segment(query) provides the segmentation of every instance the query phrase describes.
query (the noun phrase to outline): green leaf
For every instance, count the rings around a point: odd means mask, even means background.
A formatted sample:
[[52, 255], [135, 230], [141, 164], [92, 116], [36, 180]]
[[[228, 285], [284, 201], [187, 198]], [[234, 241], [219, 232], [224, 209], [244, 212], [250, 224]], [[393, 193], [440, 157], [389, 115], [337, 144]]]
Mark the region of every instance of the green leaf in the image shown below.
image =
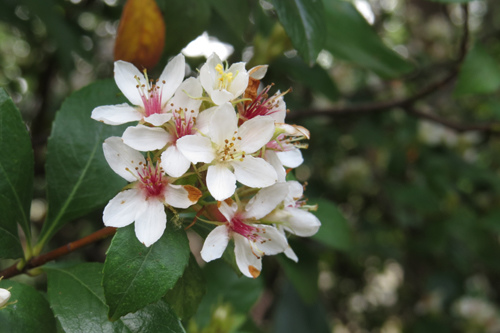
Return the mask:
[[120, 136], [126, 126], [112, 126], [101, 123], [90, 118], [92, 110], [98, 106], [119, 104], [126, 101], [112, 79], [94, 83], [72, 94], [63, 104], [55, 119], [48, 145], [46, 168], [47, 179], [48, 215], [40, 236], [42, 245], [61, 227], [68, 221], [82, 216], [102, 206], [122, 189], [127, 182], [112, 171], [105, 159], [102, 150], [102, 144], [105, 139], [111, 136]]
[[30, 138], [28, 132], [19, 112], [12, 101], [4, 90], [0, 88], [0, 212], [0, 258], [19, 258], [23, 256], [23, 251], [19, 240], [17, 223], [22, 227], [28, 241], [31, 239], [29, 212], [33, 188], [33, 175], [34, 161]]
[[321, 226], [319, 230], [312, 238], [313, 238], [332, 248], [347, 251], [351, 250], [352, 244], [352, 238], [348, 223], [347, 221], [334, 203], [328, 200], [322, 199], [312, 199], [309, 201], [318, 204], [318, 211], [314, 212], [321, 222]]
[[263, 282], [261, 276], [255, 279], [251, 279], [244, 276], [238, 276], [224, 261], [219, 260], [208, 263], [203, 269], [204, 275], [207, 282], [207, 293], [200, 304], [195, 317], [196, 321], [200, 327], [204, 327], [210, 322], [212, 313], [217, 306], [229, 304], [232, 310], [240, 314], [247, 314], [261, 295], [263, 287]]
[[210, 7], [208, 2], [195, 0], [156, 0], [163, 13], [166, 26], [165, 55], [171, 55], [177, 53], [190, 42], [205, 31], [210, 19]]
[[105, 303], [104, 291], [101, 285], [103, 264], [98, 263], [86, 263], [71, 267], [62, 267], [55, 265], [48, 265], [44, 267], [48, 277], [48, 297], [52, 308], [65, 333], [91, 332], [184, 332], [180, 322], [164, 301], [149, 305], [132, 314], [127, 315], [114, 322], [110, 322], [107, 317], [108, 308]]
[[10, 304], [0, 310], [0, 332], [20, 332], [25, 333], [56, 332], [56, 323], [52, 312], [46, 299], [36, 290], [32, 287], [24, 284], [9, 280], [1, 280], [0, 287], [6, 289], [10, 288], [11, 296], [9, 303], [16, 302], [15, 304]]
[[297, 57], [291, 59], [283, 57], [273, 63], [271, 67], [275, 70], [278, 70], [289, 75], [294, 79], [302, 83], [314, 91], [322, 94], [332, 101], [336, 101], [338, 98], [340, 93], [335, 83], [327, 71], [320, 66], [316, 64], [312, 67], [309, 67]]
[[206, 284], [201, 270], [193, 256], [191, 255], [189, 260], [189, 264], [181, 278], [177, 282], [173, 289], [166, 294], [165, 299], [167, 301], [179, 318], [184, 320], [189, 318], [195, 314], [199, 304], [201, 301], [206, 291]]
[[468, 53], [460, 70], [454, 92], [454, 96], [461, 96], [469, 94], [478, 94], [491, 93], [497, 91], [500, 87], [500, 68], [497, 62], [478, 42]]
[[276, 10], [278, 17], [294, 46], [298, 51], [301, 56], [309, 65], [313, 65], [320, 51], [323, 49], [326, 37], [325, 33], [326, 29], [324, 14], [323, 4], [321, 0], [273, 0], [272, 2]]
[[318, 297], [318, 282], [319, 274], [318, 259], [316, 255], [303, 246], [291, 244], [291, 245], [300, 260], [296, 263], [282, 254], [277, 257], [280, 264], [283, 268], [287, 277], [291, 282], [303, 301], [308, 304], [312, 304]]
[[475, 0], [429, 0], [427, 1], [442, 3], [467, 3]]
[[224, 30], [230, 30], [231, 33], [241, 39], [244, 35], [246, 28], [250, 21], [249, 22], [250, 9], [247, 1], [221, 0], [209, 0], [210, 5], [215, 12], [220, 15], [225, 22], [229, 28]]
[[165, 295], [168, 290], [174, 287], [177, 281], [183, 274], [189, 259], [189, 244], [184, 230], [175, 230], [175, 226], [170, 222], [161, 238], [150, 247], [146, 247], [137, 240], [133, 225], [118, 229], [117, 233], [114, 237], [107, 253], [103, 274], [103, 285], [107, 304], [109, 305], [109, 319], [114, 320], [128, 313], [134, 312], [148, 304], [157, 301]]
[[406, 73], [412, 70], [412, 66], [395, 52], [387, 47], [373, 29], [351, 3], [338, 0], [324, 0], [325, 16], [327, 28], [327, 39], [325, 45], [325, 49], [332, 53], [333, 55], [373, 71], [384, 78], [396, 77]]

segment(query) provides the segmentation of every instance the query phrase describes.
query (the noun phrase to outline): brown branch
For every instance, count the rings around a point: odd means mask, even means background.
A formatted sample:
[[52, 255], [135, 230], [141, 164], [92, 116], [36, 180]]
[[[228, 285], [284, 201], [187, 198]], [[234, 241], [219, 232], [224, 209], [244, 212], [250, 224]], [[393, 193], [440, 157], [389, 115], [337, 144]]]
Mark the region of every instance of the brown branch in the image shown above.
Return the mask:
[[417, 101], [430, 95], [446, 86], [455, 79], [459, 72], [460, 67], [464, 60], [467, 53], [469, 38], [469, 13], [467, 4], [463, 4], [462, 8], [464, 15], [464, 22], [461, 40], [459, 46], [459, 53], [455, 64], [450, 72], [443, 78], [433, 83], [410, 96], [405, 98], [379, 102], [373, 102], [353, 105], [341, 106], [336, 106], [326, 109], [312, 109], [295, 111], [287, 116], [290, 118], [298, 118], [314, 116], [327, 116], [350, 115], [356, 115], [370, 113], [384, 112], [397, 107], [406, 108], [411, 106]]
[[31, 269], [41, 266], [46, 263], [72, 252], [80, 248], [90, 244], [114, 235], [116, 232], [116, 228], [110, 227], [105, 227], [83, 238], [65, 245], [52, 251], [33, 258], [21, 269], [18, 268], [18, 263], [15, 264], [0, 272], [0, 277], [9, 278], [24, 273]]

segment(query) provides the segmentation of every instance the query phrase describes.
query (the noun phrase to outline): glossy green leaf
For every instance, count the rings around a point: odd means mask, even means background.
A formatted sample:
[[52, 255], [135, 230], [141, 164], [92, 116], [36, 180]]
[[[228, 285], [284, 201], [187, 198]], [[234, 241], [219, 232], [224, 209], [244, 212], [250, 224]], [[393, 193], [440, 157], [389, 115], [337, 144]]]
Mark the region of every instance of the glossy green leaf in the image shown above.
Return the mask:
[[156, 0], [162, 11], [166, 25], [165, 55], [171, 55], [177, 53], [190, 42], [205, 31], [210, 19], [210, 7], [208, 2], [195, 0]]
[[107, 137], [114, 136], [121, 136], [125, 126], [112, 126], [101, 123], [90, 118], [91, 113], [94, 108], [101, 105], [111, 105], [123, 103], [126, 99], [121, 94], [113, 80], [107, 80], [94, 83], [72, 94], [63, 104], [55, 119], [49, 140], [46, 167], [47, 179], [48, 215], [40, 236], [43, 243], [68, 221], [82, 216], [102, 206], [118, 192], [127, 182], [112, 171], [105, 159], [102, 150], [102, 144]]
[[454, 92], [455, 96], [460, 96], [470, 94], [478, 94], [491, 93], [498, 90], [500, 87], [500, 67], [498, 63], [480, 44], [476, 44], [468, 53], [460, 70]]
[[326, 37], [326, 28], [324, 14], [323, 4], [321, 0], [273, 0], [272, 2], [275, 8], [280, 21], [291, 40], [294, 46], [305, 61], [312, 66], [316, 60], [319, 52], [323, 49]]
[[[221, 0], [208, 0], [212, 8], [225, 22], [230, 29], [224, 29], [226, 30], [230, 30], [231, 33], [241, 39], [245, 32], [246, 28], [250, 21], [249, 18], [250, 9], [247, 1]], [[219, 26], [222, 24], [219, 22]]]
[[326, 24], [327, 26], [327, 39], [325, 45], [325, 49], [332, 53], [333, 55], [373, 71], [384, 78], [396, 77], [406, 73], [412, 70], [412, 66], [395, 52], [386, 46], [373, 29], [351, 3], [339, 0], [324, 0]]
[[52, 308], [60, 324], [66, 333], [88, 332], [127, 332], [131, 333], [148, 332], [184, 332], [180, 322], [164, 301], [149, 305], [132, 314], [127, 315], [114, 322], [109, 321], [107, 317], [108, 308], [105, 302], [104, 291], [101, 285], [103, 264], [97, 263], [85, 263], [70, 267], [60, 267], [56, 265], [45, 266], [44, 270], [48, 273], [48, 297]]
[[10, 288], [11, 296], [9, 303], [15, 302], [0, 310], [0, 331], [8, 333], [13, 332], [28, 333], [55, 332], [56, 328], [56, 323], [52, 312], [46, 299], [36, 290], [32, 287], [24, 284], [9, 280], [1, 280], [0, 287], [6, 289]]
[[18, 235], [18, 223], [28, 237], [31, 238], [29, 213], [32, 196], [33, 178], [33, 152], [28, 132], [19, 112], [12, 101], [4, 90], [0, 88], [0, 212], [0, 258], [18, 258], [23, 256], [23, 252]]
[[326, 245], [336, 249], [348, 251], [352, 245], [352, 236], [347, 221], [334, 203], [328, 200], [322, 199], [311, 199], [310, 202], [318, 205], [318, 210], [314, 212], [321, 222], [321, 226], [318, 232], [312, 237]]
[[319, 273], [318, 260], [317, 256], [301, 244], [296, 245], [290, 241], [290, 244], [299, 259], [297, 263], [287, 258], [284, 254], [277, 256], [279, 263], [283, 268], [287, 277], [292, 283], [303, 301], [308, 304], [312, 304], [318, 297], [318, 283]]
[[195, 317], [196, 321], [200, 327], [205, 327], [210, 321], [212, 312], [217, 306], [229, 304], [234, 313], [247, 314], [260, 296], [263, 289], [262, 278], [253, 279], [243, 276], [238, 276], [231, 267], [227, 265], [224, 261], [218, 260], [208, 263], [203, 269], [205, 279], [207, 283], [207, 292], [199, 306], [198, 311]]
[[177, 282], [173, 289], [166, 294], [165, 299], [170, 305], [179, 318], [184, 320], [194, 315], [206, 291], [206, 284], [201, 270], [193, 256], [191, 255], [189, 260], [189, 264], [181, 278]]
[[168, 290], [174, 287], [177, 281], [182, 275], [189, 260], [189, 245], [184, 229], [177, 230], [173, 223], [167, 223], [167, 227], [162, 237], [150, 247], [146, 247], [136, 239], [134, 225], [118, 229], [117, 233], [114, 237], [107, 253], [103, 274], [103, 283], [106, 301], [109, 306], [109, 319], [114, 320], [128, 313], [134, 312], [148, 304], [157, 301], [165, 295]]

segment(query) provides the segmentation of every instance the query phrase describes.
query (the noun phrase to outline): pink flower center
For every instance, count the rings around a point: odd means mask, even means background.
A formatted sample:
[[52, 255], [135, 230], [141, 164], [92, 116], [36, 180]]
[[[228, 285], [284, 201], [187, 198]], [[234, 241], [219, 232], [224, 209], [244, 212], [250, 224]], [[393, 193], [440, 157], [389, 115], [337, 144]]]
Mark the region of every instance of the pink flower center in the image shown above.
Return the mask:
[[144, 105], [144, 113], [146, 117], [147, 117], [153, 114], [158, 114], [162, 113], [162, 90], [159, 84], [165, 84], [164, 80], [160, 83], [158, 79], [155, 84], [152, 80], [148, 81], [148, 77], [145, 71], [146, 84], [141, 83], [139, 77], [135, 77], [138, 83], [136, 87], [138, 90]]
[[251, 119], [257, 116], [262, 116], [271, 115], [280, 111], [279, 108], [280, 101], [279, 99], [283, 94], [278, 95], [274, 95], [269, 98], [267, 94], [271, 87], [272, 86], [268, 86], [262, 90], [262, 91], [252, 102], [249, 106], [240, 113], [241, 117], [245, 120]]
[[264, 229], [257, 228], [250, 225], [244, 222], [243, 217], [242, 217], [238, 214], [237, 214], [231, 219], [230, 226], [230, 227], [232, 231], [237, 233], [254, 242], [260, 241], [262, 237], [257, 233], [262, 232], [266, 233]]
[[290, 143], [290, 141], [284, 134], [280, 134], [275, 140], [271, 141], [266, 144], [266, 148], [278, 151], [289, 151], [295, 148], [295, 146], [294, 145]]
[[175, 140], [176, 140], [184, 136], [189, 135], [195, 134], [193, 130], [195, 119], [192, 115], [196, 111], [192, 110], [190, 111], [189, 112], [187, 108], [183, 109], [179, 109], [173, 112], [174, 116], [175, 134]]
[[153, 197], [158, 198], [163, 198], [165, 190], [168, 183], [167, 179], [163, 177], [163, 169], [159, 166], [159, 162], [157, 162], [153, 169], [151, 165], [151, 161], [148, 160], [149, 163], [143, 165], [143, 169], [138, 171], [139, 179], [139, 186], [144, 192], [147, 198]]

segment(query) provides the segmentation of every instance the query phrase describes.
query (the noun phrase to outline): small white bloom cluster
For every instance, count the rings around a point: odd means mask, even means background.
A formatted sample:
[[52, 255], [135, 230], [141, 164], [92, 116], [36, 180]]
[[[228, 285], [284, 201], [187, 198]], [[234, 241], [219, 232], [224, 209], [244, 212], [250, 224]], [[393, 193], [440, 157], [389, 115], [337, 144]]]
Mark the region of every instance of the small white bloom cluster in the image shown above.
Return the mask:
[[[123, 228], [135, 221], [135, 235], [144, 245], [149, 246], [158, 240], [165, 230], [167, 219], [165, 207], [176, 213], [176, 208], [187, 209], [195, 212], [200, 221], [216, 225], [205, 240], [201, 255], [207, 262], [221, 257], [230, 239], [234, 240], [236, 261], [241, 272], [248, 277], [256, 277], [261, 273], [261, 257], [283, 252], [294, 261], [298, 259], [288, 244], [285, 232], [311, 237], [319, 229], [320, 223], [305, 204], [302, 185], [295, 181], [286, 181], [286, 168], [294, 168], [304, 162], [299, 148], [307, 147], [300, 141], [309, 138], [309, 132], [301, 126], [285, 124], [286, 108], [282, 92], [268, 96], [269, 86], [259, 91], [259, 85], [267, 70], [267, 66], [258, 66], [247, 71], [243, 62], [227, 66], [214, 53], [201, 68], [198, 77], [184, 80], [185, 62], [183, 55], [176, 56], [167, 65], [157, 82], [150, 80], [133, 65], [123, 61], [115, 61], [115, 82], [132, 105], [126, 104], [96, 107], [92, 113], [92, 118], [110, 125], [138, 122], [135, 126], [128, 127], [121, 137], [109, 137], [103, 144], [104, 155], [110, 166], [116, 173], [131, 183], [108, 203], [103, 214], [104, 225]], [[147, 159], [141, 152], [146, 152]]]

